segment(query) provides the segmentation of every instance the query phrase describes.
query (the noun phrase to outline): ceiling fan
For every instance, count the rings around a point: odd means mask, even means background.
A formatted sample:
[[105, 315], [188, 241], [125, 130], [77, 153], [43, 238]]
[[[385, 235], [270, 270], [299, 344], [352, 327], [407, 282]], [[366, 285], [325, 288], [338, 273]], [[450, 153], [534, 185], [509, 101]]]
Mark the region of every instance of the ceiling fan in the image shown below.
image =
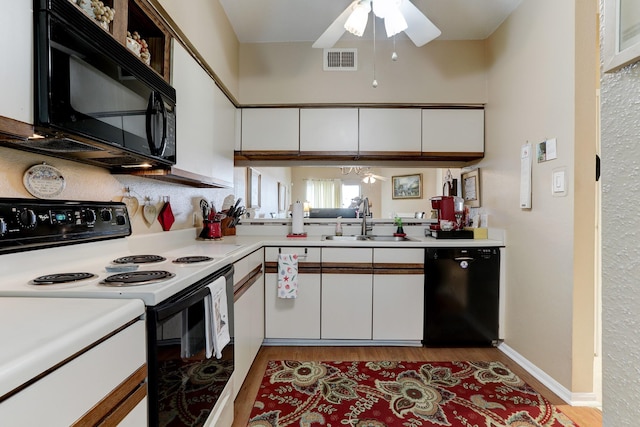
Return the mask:
[[346, 30], [358, 36], [362, 36], [367, 23], [369, 11], [373, 11], [375, 16], [384, 19], [387, 36], [390, 37], [402, 31], [419, 47], [433, 40], [442, 33], [410, 0], [354, 0], [337, 18], [313, 44], [313, 48], [331, 48], [343, 35]]
[[367, 172], [363, 174], [363, 178], [362, 180], [363, 182], [368, 184], [372, 184], [376, 182], [376, 180], [386, 181], [389, 179], [386, 177], [374, 174], [370, 172]]

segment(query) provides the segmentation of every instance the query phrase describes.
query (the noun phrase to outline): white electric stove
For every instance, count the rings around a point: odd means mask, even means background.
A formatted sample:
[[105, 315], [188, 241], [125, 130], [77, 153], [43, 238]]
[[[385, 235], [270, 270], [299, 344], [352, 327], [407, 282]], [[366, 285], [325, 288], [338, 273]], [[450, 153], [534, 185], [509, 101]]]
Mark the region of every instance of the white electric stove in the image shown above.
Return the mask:
[[[160, 233], [131, 238], [128, 214], [124, 205], [112, 203], [72, 202], [46, 202], [29, 199], [0, 199], [0, 269], [3, 273], [0, 283], [0, 296], [111, 298], [139, 298], [148, 306], [156, 305], [194, 283], [228, 264], [225, 255], [238, 249], [237, 245], [214, 242], [196, 244], [194, 230]], [[101, 237], [108, 240], [92, 241]]]
[[[163, 425], [173, 415], [167, 408], [167, 392], [162, 389], [187, 364], [192, 369], [205, 369], [217, 371], [216, 379], [222, 385], [212, 385], [199, 401], [213, 402], [210, 408], [194, 408], [205, 420], [233, 373], [233, 268], [229, 254], [241, 248], [237, 245], [220, 242], [197, 242], [195, 229], [132, 237], [128, 213], [124, 204], [111, 202], [46, 201], [31, 199], [0, 199], [0, 297], [16, 297], [140, 299], [146, 306], [149, 426]], [[204, 357], [207, 316], [205, 312], [211, 286], [223, 280], [225, 284], [227, 317], [231, 341], [223, 350], [221, 360]], [[190, 380], [187, 375], [183, 382], [187, 386]], [[148, 280], [139, 284], [140, 277]]]

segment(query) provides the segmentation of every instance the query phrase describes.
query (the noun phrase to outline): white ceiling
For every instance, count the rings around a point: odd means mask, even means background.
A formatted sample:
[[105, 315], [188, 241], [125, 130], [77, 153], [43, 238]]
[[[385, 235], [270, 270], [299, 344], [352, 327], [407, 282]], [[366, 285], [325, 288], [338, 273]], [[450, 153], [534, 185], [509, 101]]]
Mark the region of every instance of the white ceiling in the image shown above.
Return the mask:
[[[314, 42], [340, 14], [348, 7], [352, 0], [219, 0], [223, 7], [241, 43], [282, 42]], [[436, 40], [481, 40], [490, 36], [523, 0], [413, 0], [414, 4], [443, 32]], [[346, 32], [341, 40], [346, 40], [356, 37]], [[364, 38], [370, 38], [370, 24]], [[384, 37], [384, 31], [380, 30], [377, 37]]]

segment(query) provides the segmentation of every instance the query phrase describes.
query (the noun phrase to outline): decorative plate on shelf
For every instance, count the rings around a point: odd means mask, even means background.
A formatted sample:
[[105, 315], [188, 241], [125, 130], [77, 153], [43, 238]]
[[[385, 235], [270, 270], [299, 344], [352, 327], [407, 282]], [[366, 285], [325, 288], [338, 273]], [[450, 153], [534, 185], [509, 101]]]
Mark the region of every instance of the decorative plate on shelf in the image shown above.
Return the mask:
[[66, 183], [64, 178], [59, 170], [52, 166], [43, 163], [30, 167], [24, 174], [23, 179], [23, 183], [26, 189], [35, 197], [42, 199], [49, 199], [54, 198], [61, 194], [65, 187]]

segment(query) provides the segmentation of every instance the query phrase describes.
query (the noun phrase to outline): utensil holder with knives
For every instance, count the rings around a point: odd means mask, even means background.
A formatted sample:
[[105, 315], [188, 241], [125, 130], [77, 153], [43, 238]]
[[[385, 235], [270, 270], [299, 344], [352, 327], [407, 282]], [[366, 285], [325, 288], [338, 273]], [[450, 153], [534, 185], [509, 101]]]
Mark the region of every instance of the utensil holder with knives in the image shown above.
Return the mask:
[[221, 220], [221, 227], [222, 235], [225, 236], [236, 235], [236, 230], [234, 222], [235, 222], [236, 218], [230, 217], [226, 217]]

